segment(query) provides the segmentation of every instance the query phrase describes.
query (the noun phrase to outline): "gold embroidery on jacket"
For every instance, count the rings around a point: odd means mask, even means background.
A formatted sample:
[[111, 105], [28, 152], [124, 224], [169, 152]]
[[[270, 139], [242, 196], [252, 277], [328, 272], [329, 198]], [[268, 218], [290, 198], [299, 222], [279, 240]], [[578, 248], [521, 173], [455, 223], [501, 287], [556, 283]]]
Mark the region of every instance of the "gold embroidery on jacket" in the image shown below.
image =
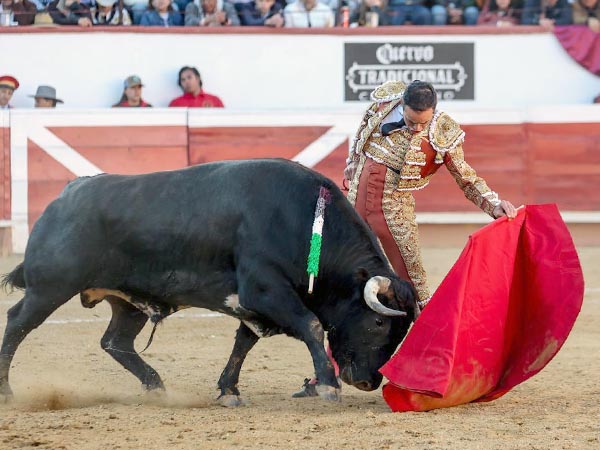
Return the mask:
[[[356, 141], [353, 150], [354, 154], [359, 154], [363, 152], [366, 143], [369, 139], [376, 128], [380, 125], [382, 120], [402, 101], [399, 99], [389, 103], [380, 111], [373, 114], [366, 120], [366, 124], [360, 127], [358, 132]], [[372, 104], [368, 111], [375, 111], [379, 105], [376, 104]]]
[[434, 116], [431, 122], [429, 136], [432, 147], [443, 156], [446, 152], [455, 148], [463, 142], [465, 134], [457, 122], [453, 120], [450, 116], [443, 112], [437, 112]]
[[360, 177], [366, 161], [366, 158], [364, 154], [360, 154], [356, 170], [353, 178], [350, 182], [349, 191], [347, 195], [347, 199], [354, 208], [355, 206], [357, 193]]
[[462, 146], [458, 146], [448, 153], [449, 157], [446, 166], [460, 188], [464, 192], [464, 196], [489, 215], [493, 217], [493, 210], [500, 202], [497, 194], [491, 190], [483, 179], [478, 176], [473, 168], [465, 161]]
[[387, 169], [385, 184], [382, 199], [382, 209], [388, 227], [401, 254], [409, 276], [422, 302], [431, 296], [427, 284], [427, 276], [422, 264], [417, 224], [414, 209], [415, 201], [411, 193], [398, 190], [399, 175]]
[[365, 154], [375, 161], [398, 171], [402, 170], [406, 153], [409, 149], [411, 144], [402, 133], [395, 133], [389, 136], [383, 136], [378, 133], [373, 133], [365, 144], [364, 149]]

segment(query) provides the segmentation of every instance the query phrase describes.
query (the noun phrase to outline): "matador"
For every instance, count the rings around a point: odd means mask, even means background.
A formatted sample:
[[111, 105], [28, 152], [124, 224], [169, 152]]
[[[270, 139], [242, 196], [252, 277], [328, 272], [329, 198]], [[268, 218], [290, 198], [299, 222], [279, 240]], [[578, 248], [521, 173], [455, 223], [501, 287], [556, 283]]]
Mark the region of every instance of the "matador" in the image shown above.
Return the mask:
[[372, 103], [364, 115], [350, 149], [344, 176], [350, 181], [348, 199], [378, 237], [391, 264], [397, 274], [412, 282], [419, 296], [421, 307], [431, 298], [422, 262], [415, 213], [415, 202], [412, 192], [427, 187], [431, 178], [442, 165], [447, 168], [467, 198], [486, 213], [495, 218], [505, 215], [511, 218], [516, 216], [516, 210], [510, 202], [500, 200], [498, 196], [464, 159], [463, 148], [465, 133], [449, 115], [436, 109], [437, 94], [431, 84], [416, 80], [409, 85], [396, 81], [388, 81], [374, 90], [371, 95]]

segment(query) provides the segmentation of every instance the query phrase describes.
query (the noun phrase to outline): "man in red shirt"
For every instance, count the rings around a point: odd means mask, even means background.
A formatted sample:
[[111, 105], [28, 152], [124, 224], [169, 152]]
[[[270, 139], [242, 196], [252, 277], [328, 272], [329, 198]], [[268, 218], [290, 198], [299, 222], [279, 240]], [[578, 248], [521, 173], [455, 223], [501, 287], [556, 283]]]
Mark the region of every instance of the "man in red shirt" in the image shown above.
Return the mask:
[[224, 107], [222, 101], [216, 96], [206, 93], [202, 89], [202, 82], [199, 71], [195, 67], [183, 66], [179, 72], [178, 83], [184, 92], [184, 95], [176, 98], [170, 102], [169, 107]]

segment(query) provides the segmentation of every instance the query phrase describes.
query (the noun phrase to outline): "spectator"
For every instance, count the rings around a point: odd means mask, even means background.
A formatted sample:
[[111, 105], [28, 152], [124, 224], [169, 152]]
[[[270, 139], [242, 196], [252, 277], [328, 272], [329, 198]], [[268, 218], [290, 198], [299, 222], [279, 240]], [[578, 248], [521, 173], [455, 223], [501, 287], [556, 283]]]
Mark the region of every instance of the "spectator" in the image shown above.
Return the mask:
[[599, 94], [594, 98], [593, 103], [596, 104], [600, 104], [600, 94]]
[[9, 75], [0, 76], [0, 110], [4, 109], [8, 109], [12, 108], [9, 103], [13, 95], [14, 91], [18, 89], [19, 83], [17, 79]]
[[170, 102], [169, 107], [224, 107], [222, 101], [216, 96], [206, 93], [202, 89], [202, 82], [199, 71], [194, 67], [185, 66], [180, 69], [178, 77], [178, 83], [184, 92], [184, 95], [176, 98]]
[[132, 24], [132, 21], [128, 11], [124, 8], [122, 3], [119, 4], [118, 0], [96, 0], [97, 7], [92, 9], [92, 18], [94, 25], [121, 25], [128, 26]]
[[148, 8], [149, 0], [124, 0], [124, 4], [129, 13], [131, 18], [134, 25], [140, 25], [141, 18], [144, 13]]
[[89, 7], [81, 3], [81, 0], [54, 0], [48, 7], [48, 11], [53, 19], [54, 23], [61, 25], [78, 25], [84, 27], [88, 27], [92, 26], [92, 21], [91, 12]]
[[[230, 2], [235, 8], [238, 12], [238, 14], [241, 7], [248, 4], [253, 3], [254, 0], [229, 0]], [[284, 0], [276, 0], [277, 3], [282, 3], [282, 8], [286, 6], [286, 1]]]
[[135, 75], [131, 75], [124, 80], [124, 90], [120, 100], [117, 104], [113, 105], [113, 107], [151, 107], [153, 106], [142, 99], [142, 87], [144, 86], [139, 76]]
[[351, 23], [355, 23], [360, 26], [372, 26], [372, 27], [389, 25], [389, 17], [385, 12], [388, 4], [388, 0], [363, 0], [360, 4], [355, 12], [351, 15], [350, 20]]
[[47, 9], [51, 2], [52, 4], [52, 0], [31, 0], [31, 2], [35, 4], [38, 11], [42, 12], [47, 10]]
[[476, 25], [479, 15], [479, 10], [475, 0], [435, 0], [436, 4], [432, 6], [431, 10], [432, 16], [432, 21], [433, 25], [441, 26], [446, 24], [453, 25]]
[[56, 98], [56, 90], [54, 87], [45, 85], [38, 86], [38, 87], [35, 95], [28, 96], [35, 99], [35, 108], [55, 108], [58, 103], [65, 103], [60, 99]]
[[282, 8], [280, 4], [275, 2], [275, 0], [255, 0], [254, 2], [248, 3], [242, 3], [238, 8], [240, 21], [242, 25], [249, 26], [268, 26], [278, 28], [284, 26], [284, 19], [282, 13]]
[[586, 24], [593, 31], [600, 34], [600, 0], [575, 0], [572, 5], [573, 21], [574, 24]]
[[151, 0], [147, 11], [144, 12], [140, 20], [140, 25], [145, 26], [160, 26], [164, 27], [177, 26], [183, 26], [183, 18], [181, 13], [173, 8], [171, 0]]
[[516, 25], [520, 23], [520, 18], [518, 13], [513, 4], [516, 0], [486, 0], [483, 8], [477, 22], [478, 25], [485, 25], [508, 26]]
[[572, 11], [571, 6], [567, 0], [525, 0], [522, 16], [521, 24], [526, 25], [539, 25], [550, 30], [556, 25], [567, 25], [572, 23]]
[[37, 12], [37, 6], [29, 0], [1, 0], [0, 5], [0, 12], [13, 12], [13, 21], [16, 22], [19, 26], [32, 25], [34, 21], [35, 15]]
[[307, 28], [312, 27], [316, 28], [333, 27], [335, 21], [333, 12], [330, 7], [316, 0], [298, 0], [287, 5], [284, 10], [285, 27], [300, 28]]
[[174, 8], [179, 11], [183, 14], [188, 4], [192, 2], [194, 0], [174, 0], [173, 3]]
[[387, 13], [389, 18], [389, 23], [392, 25], [403, 25], [408, 21], [414, 25], [432, 25], [432, 18], [430, 9], [425, 6], [426, 2], [425, 0], [389, 0]]
[[194, 0], [187, 4], [185, 10], [185, 26], [225, 26], [229, 25], [236, 26], [240, 26], [240, 21], [235, 8], [231, 3], [223, 0]]

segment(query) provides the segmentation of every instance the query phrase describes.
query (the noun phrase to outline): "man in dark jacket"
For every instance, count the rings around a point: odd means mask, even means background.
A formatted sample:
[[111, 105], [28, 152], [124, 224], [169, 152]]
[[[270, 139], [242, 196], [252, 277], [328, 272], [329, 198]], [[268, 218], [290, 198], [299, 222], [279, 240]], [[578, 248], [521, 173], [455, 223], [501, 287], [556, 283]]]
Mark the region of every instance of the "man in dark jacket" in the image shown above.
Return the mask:
[[568, 25], [572, 23], [572, 9], [567, 0], [525, 0], [521, 22], [521, 24], [528, 25], [539, 25], [549, 29], [553, 28], [554, 25]]
[[48, 7], [48, 11], [53, 19], [54, 23], [61, 25], [78, 25], [84, 27], [92, 27], [92, 22], [91, 11], [87, 5], [82, 4], [80, 0], [54, 0]]
[[284, 24], [281, 5], [273, 0], [255, 0], [254, 2], [244, 3], [239, 3], [237, 7], [241, 24], [245, 26], [261, 26], [282, 27]]

